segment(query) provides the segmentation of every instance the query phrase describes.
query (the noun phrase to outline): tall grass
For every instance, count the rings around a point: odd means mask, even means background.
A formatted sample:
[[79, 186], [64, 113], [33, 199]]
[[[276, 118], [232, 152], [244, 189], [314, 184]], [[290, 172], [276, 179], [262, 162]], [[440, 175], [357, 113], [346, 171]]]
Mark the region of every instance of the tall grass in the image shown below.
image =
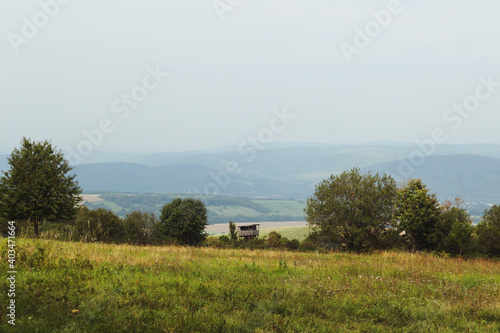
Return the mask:
[[[500, 261], [478, 259], [470, 260], [442, 258], [426, 254], [383, 252], [371, 254], [313, 253], [202, 248], [91, 244], [37, 240], [18, 240], [17, 322], [16, 329], [21, 332], [343, 332], [498, 332], [500, 328]], [[6, 322], [5, 309], [8, 295], [4, 291], [0, 296], [2, 316], [0, 331], [15, 331]], [[6, 242], [2, 239], [0, 252], [3, 268], [6, 262]], [[7, 280], [1, 280], [2, 290], [7, 288]]]

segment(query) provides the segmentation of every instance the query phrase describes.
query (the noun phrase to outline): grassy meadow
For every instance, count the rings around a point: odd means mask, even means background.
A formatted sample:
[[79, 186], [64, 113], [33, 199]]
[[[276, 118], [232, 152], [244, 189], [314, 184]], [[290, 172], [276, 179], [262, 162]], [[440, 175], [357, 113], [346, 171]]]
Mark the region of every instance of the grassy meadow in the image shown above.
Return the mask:
[[[0, 332], [277, 332], [500, 332], [500, 264], [498, 260], [443, 258], [427, 254], [384, 252], [370, 254], [316, 253], [198, 248], [171, 246], [163, 247], [75, 243], [43, 240], [17, 239], [16, 329], [8, 325], [5, 310], [7, 303], [7, 280], [2, 279]], [[2, 265], [6, 273], [6, 239], [0, 241]]]

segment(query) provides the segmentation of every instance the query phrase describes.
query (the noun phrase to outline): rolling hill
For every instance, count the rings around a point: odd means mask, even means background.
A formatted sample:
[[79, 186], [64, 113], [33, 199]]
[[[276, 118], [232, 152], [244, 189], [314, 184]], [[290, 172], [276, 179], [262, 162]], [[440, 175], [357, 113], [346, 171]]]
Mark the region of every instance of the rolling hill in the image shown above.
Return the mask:
[[[438, 198], [450, 198], [459, 197], [464, 198], [470, 201], [495, 202], [500, 202], [500, 159], [470, 155], [461, 155], [431, 156], [426, 158], [425, 163], [415, 168], [411, 178], [421, 178], [430, 189], [437, 194]], [[362, 169], [363, 173], [368, 171], [391, 174], [395, 179], [401, 180], [398, 171], [401, 161], [391, 161], [370, 166]]]
[[313, 187], [307, 184], [289, 181], [282, 181], [272, 178], [260, 176], [248, 173], [243, 173], [239, 175], [232, 174], [229, 178], [221, 174], [222, 170], [212, 169], [206, 166], [193, 164], [167, 165], [152, 167], [138, 164], [124, 163], [102, 163], [80, 165], [75, 168], [77, 179], [86, 192], [122, 192], [145, 193], [192, 193], [215, 194], [248, 196], [287, 197], [303, 197], [310, 193]]
[[[407, 157], [417, 147], [412, 144], [383, 143], [362, 145], [316, 145], [306, 144], [286, 145], [280, 144], [270, 145], [264, 150], [256, 150], [255, 158], [250, 159], [250, 155], [228, 148], [206, 151], [163, 153], [139, 155], [96, 152], [89, 161], [100, 163], [79, 164], [76, 168], [77, 179], [85, 192], [103, 193], [108, 192], [139, 193], [197, 193], [253, 197], [265, 197], [277, 199], [306, 199], [313, 194], [315, 185], [332, 174], [336, 174], [354, 167], [360, 167], [364, 173], [370, 170], [390, 174], [399, 179], [398, 170], [401, 159]], [[459, 196], [472, 203], [483, 204], [477, 211], [482, 211], [486, 204], [500, 203], [500, 145], [482, 144], [472, 145], [444, 145], [436, 146], [434, 155], [427, 158], [422, 166], [418, 167], [411, 176], [422, 179], [441, 201]], [[0, 169], [7, 169], [6, 155], [0, 155]], [[235, 164], [241, 172], [228, 174], [227, 168]]]

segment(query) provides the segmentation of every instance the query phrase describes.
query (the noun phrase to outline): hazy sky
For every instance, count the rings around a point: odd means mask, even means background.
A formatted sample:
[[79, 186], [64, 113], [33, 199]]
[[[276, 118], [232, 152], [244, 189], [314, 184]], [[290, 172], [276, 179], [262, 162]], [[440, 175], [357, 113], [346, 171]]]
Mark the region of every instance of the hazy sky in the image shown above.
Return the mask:
[[[123, 151], [178, 151], [239, 145], [250, 136], [262, 135], [258, 141], [291, 142], [353, 143], [389, 140], [410, 142], [430, 138], [433, 129], [440, 128], [446, 133], [446, 143], [500, 143], [500, 58], [500, 3], [496, 0], [403, 0], [399, 1], [305, 0], [135, 0], [71, 0], [1, 1], [0, 22], [0, 152], [8, 153], [26, 136], [36, 140], [50, 139], [61, 149], [89, 146], [83, 131], [93, 134], [92, 149]], [[289, 115], [284, 121], [275, 117], [285, 108]], [[368, 31], [369, 36], [359, 35], [362, 30]], [[456, 104], [460, 108], [449, 111]]]

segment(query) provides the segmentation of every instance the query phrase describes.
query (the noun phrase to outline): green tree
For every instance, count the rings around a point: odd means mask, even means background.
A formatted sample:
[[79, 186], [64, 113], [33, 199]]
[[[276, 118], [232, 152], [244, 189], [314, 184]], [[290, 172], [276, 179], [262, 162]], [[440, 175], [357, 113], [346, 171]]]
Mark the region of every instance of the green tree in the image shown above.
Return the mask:
[[81, 241], [88, 242], [94, 242], [119, 243], [123, 241], [124, 237], [124, 230], [122, 222], [118, 216], [111, 211], [101, 208], [95, 210], [91, 210], [84, 206], [80, 207], [80, 208], [75, 221], [76, 237]]
[[389, 245], [385, 241], [388, 230], [392, 223], [396, 193], [396, 183], [392, 177], [385, 175], [360, 174], [358, 167], [339, 175], [333, 176], [317, 185], [314, 196], [308, 199], [305, 209], [306, 217], [309, 225], [317, 236], [312, 238], [327, 240], [325, 242], [336, 246], [345, 245], [349, 249], [357, 251], [387, 247]]
[[72, 220], [77, 212], [77, 204], [82, 200], [80, 196], [82, 191], [75, 179], [76, 175], [69, 174], [72, 169], [62, 152], [55, 149], [49, 141], [35, 142], [23, 137], [20, 148], [15, 148], [8, 159], [10, 170], [6, 172], [0, 180], [0, 214], [10, 220], [27, 220], [33, 222], [35, 235], [38, 236], [38, 229], [40, 221]]
[[485, 211], [482, 219], [480, 223], [476, 226], [476, 230], [478, 245], [479, 249], [483, 252], [489, 254], [496, 255], [500, 255], [500, 205], [496, 205]]
[[159, 221], [156, 216], [152, 213], [136, 211], [133, 211], [126, 216], [123, 221], [123, 225], [125, 237], [124, 241], [128, 243], [133, 244], [143, 245], [153, 243], [155, 237], [156, 231]]
[[237, 240], [238, 238], [238, 234], [236, 230], [236, 225], [232, 222], [234, 221], [229, 221], [229, 231], [230, 239], [233, 240]]
[[205, 239], [207, 235], [205, 231], [205, 226], [208, 225], [207, 220], [207, 211], [205, 205], [199, 200], [191, 198], [183, 199], [177, 198], [163, 207], [160, 219], [164, 235], [168, 238], [174, 239], [183, 244], [194, 245], [200, 245]]
[[461, 255], [470, 245], [472, 238], [471, 238], [473, 230], [472, 224], [472, 220], [466, 209], [460, 207], [460, 203], [464, 202], [459, 199], [455, 199], [455, 204], [448, 201], [444, 203], [441, 214], [440, 214], [437, 228], [438, 230], [438, 249], [447, 252]]
[[439, 242], [439, 232], [438, 225], [440, 213], [440, 207], [435, 195], [429, 193], [429, 191], [420, 179], [412, 179], [404, 186], [398, 190], [396, 208], [396, 218], [398, 225], [398, 230], [411, 249], [412, 251], [419, 250], [434, 250]]

